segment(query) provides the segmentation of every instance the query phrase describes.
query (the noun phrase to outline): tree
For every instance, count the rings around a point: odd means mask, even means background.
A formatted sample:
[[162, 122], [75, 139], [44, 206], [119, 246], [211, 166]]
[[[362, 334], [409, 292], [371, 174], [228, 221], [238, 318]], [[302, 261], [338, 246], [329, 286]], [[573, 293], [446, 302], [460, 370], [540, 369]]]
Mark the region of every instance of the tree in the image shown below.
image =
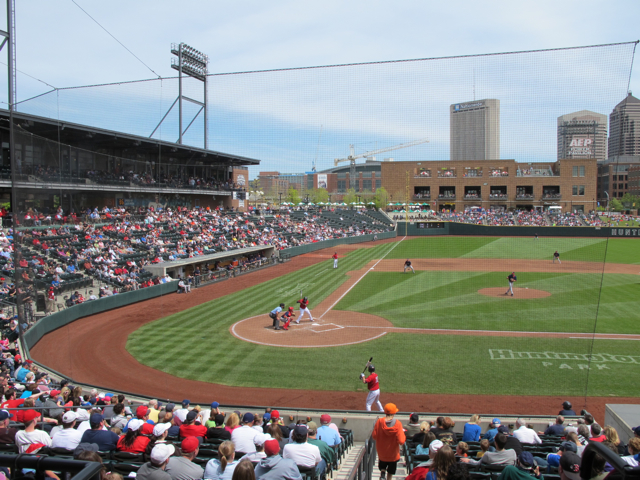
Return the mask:
[[614, 198], [610, 200], [609, 205], [609, 210], [612, 211], [619, 212], [623, 210], [624, 208], [622, 202], [616, 198]]
[[297, 204], [301, 202], [301, 199], [298, 192], [295, 188], [291, 187], [289, 187], [286, 198], [288, 202], [295, 204], [293, 205], [299, 205]]
[[260, 180], [259, 178], [255, 178], [255, 179], [250, 181], [249, 184], [249, 190], [257, 191], [261, 191]]
[[633, 195], [629, 193], [625, 193], [623, 197], [620, 200], [624, 207], [628, 209], [634, 209], [639, 207], [640, 205], [640, 197]]
[[343, 198], [343, 202], [347, 204], [348, 205], [357, 201], [355, 189], [349, 188]]
[[374, 201], [376, 209], [382, 208], [386, 208], [389, 202], [389, 196], [385, 188], [381, 187], [376, 190], [373, 201]]
[[327, 203], [329, 199], [329, 195], [327, 190], [323, 188], [317, 188], [319, 189], [314, 189], [311, 193], [310, 197], [310, 201], [316, 204], [323, 203]]

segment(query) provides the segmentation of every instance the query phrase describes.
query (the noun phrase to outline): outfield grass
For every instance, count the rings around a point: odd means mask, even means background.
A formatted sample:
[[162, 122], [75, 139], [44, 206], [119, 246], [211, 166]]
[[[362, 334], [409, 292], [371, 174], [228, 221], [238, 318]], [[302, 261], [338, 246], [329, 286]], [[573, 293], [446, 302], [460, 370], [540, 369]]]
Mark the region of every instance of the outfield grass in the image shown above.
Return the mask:
[[[310, 296], [312, 309], [347, 279], [346, 272], [362, 268], [368, 261], [388, 254], [387, 258], [510, 258], [547, 259], [558, 248], [564, 260], [640, 263], [640, 246], [635, 239], [557, 239], [454, 237], [428, 237], [356, 250], [340, 259], [340, 269], [333, 269], [330, 260], [153, 322], [130, 335], [126, 348], [142, 363], [180, 377], [231, 385], [352, 391], [363, 386], [356, 381], [364, 360], [373, 355], [382, 380], [382, 392], [562, 395], [608, 395], [635, 396], [639, 394], [640, 358], [626, 363], [607, 362], [601, 371], [594, 362], [588, 371], [584, 360], [492, 360], [489, 349], [507, 349], [517, 352], [550, 352], [572, 354], [594, 353], [637, 355], [639, 342], [572, 339], [389, 334], [371, 342], [343, 347], [303, 349], [272, 348], [243, 342], [229, 334], [229, 327], [240, 319], [267, 313], [281, 301], [291, 305], [302, 294]], [[476, 293], [479, 288], [505, 286], [505, 272], [421, 272], [414, 274], [371, 272], [334, 308], [366, 312], [382, 316], [401, 327], [543, 331], [639, 333], [638, 276], [617, 274], [602, 275], [519, 272], [518, 286], [552, 291], [552, 297], [532, 300], [484, 297]]]

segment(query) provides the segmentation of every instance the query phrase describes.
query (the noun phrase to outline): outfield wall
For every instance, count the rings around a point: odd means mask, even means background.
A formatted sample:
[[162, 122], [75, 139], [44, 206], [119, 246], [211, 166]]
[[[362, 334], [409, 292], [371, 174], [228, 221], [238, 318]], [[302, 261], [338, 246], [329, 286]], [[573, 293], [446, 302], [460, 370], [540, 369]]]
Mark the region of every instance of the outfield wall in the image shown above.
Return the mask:
[[[640, 237], [640, 228], [584, 227], [542, 226], [495, 226], [479, 225], [451, 222], [417, 222], [397, 222], [397, 235], [420, 236], [442, 235], [477, 236], [499, 236], [503, 237], [514, 236], [532, 236], [567, 237]], [[432, 228], [440, 225], [442, 228]]]
[[[374, 233], [365, 235], [327, 240], [319, 242], [284, 249], [280, 251], [280, 257], [284, 259], [327, 248], [332, 248], [340, 245], [349, 244], [354, 244], [374, 241]], [[378, 240], [393, 238], [397, 236], [396, 231], [391, 231], [375, 234]]]

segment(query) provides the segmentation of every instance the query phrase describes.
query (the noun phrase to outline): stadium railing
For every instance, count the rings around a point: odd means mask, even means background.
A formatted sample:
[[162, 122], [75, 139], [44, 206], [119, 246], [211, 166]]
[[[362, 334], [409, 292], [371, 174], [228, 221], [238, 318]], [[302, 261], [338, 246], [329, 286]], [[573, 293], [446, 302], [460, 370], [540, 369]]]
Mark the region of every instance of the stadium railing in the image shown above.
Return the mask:
[[96, 462], [87, 462], [60, 458], [35, 455], [13, 454], [2, 454], [0, 457], [0, 466], [12, 469], [12, 478], [18, 478], [17, 472], [22, 469], [33, 469], [36, 473], [35, 478], [45, 478], [44, 474], [47, 470], [72, 474], [74, 480], [99, 480], [103, 465]]

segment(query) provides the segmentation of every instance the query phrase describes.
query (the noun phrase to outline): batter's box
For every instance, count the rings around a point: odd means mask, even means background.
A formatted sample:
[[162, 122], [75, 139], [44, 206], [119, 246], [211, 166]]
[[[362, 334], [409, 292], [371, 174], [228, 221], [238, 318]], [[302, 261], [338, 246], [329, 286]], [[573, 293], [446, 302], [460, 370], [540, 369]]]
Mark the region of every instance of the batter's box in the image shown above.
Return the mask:
[[324, 324], [315, 324], [311, 326], [310, 330], [315, 333], [322, 333], [331, 331], [336, 330], [344, 329], [345, 327], [335, 324], [331, 323], [328, 323]]

